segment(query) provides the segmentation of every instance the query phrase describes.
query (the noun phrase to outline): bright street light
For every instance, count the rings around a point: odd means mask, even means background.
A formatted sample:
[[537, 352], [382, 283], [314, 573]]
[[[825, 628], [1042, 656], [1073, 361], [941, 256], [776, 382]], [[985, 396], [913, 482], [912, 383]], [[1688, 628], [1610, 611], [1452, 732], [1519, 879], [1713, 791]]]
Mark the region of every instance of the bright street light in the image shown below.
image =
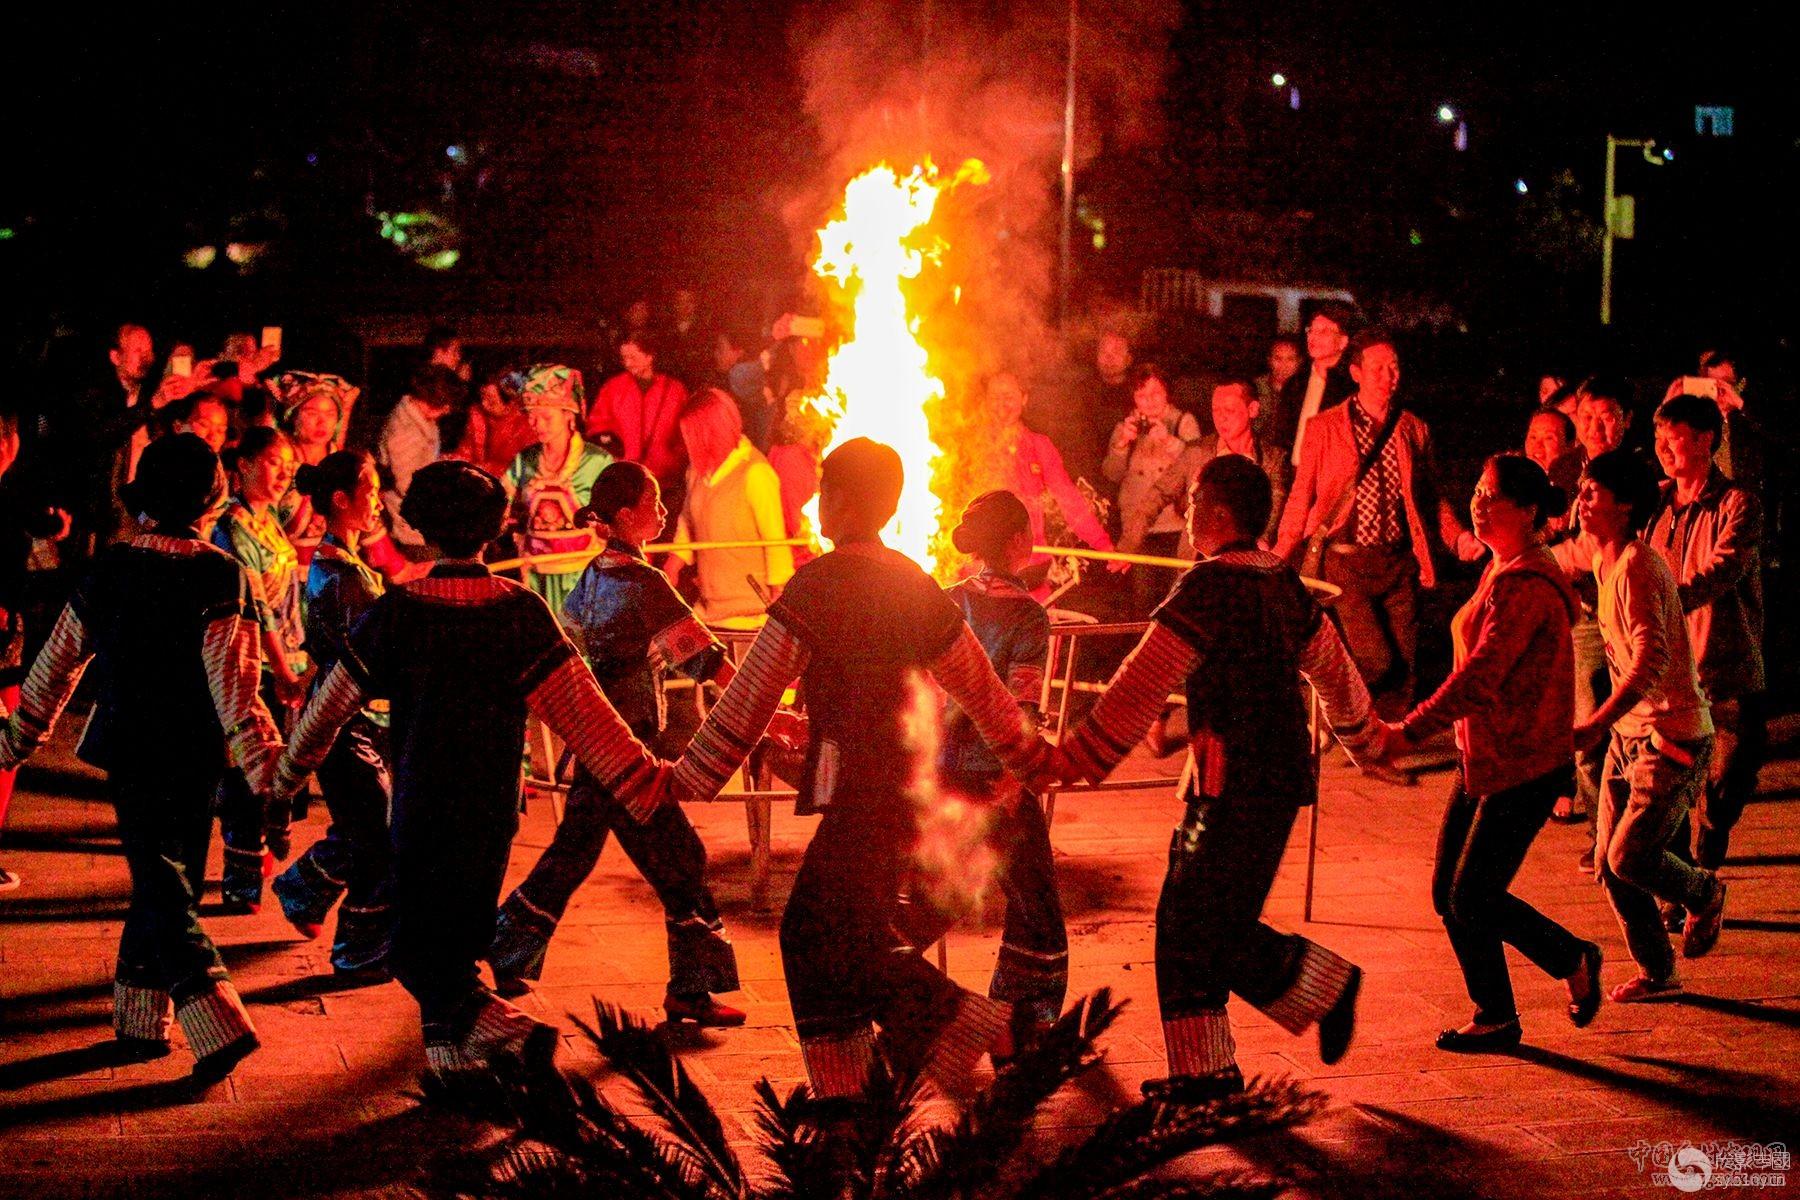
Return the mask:
[[1287, 79], [1285, 75], [1281, 73], [1276, 73], [1271, 78], [1271, 84], [1278, 89], [1287, 86]]
[[1437, 118], [1441, 123], [1448, 124], [1455, 122], [1457, 119], [1457, 115], [1454, 109], [1448, 104], [1443, 104], [1437, 110]]

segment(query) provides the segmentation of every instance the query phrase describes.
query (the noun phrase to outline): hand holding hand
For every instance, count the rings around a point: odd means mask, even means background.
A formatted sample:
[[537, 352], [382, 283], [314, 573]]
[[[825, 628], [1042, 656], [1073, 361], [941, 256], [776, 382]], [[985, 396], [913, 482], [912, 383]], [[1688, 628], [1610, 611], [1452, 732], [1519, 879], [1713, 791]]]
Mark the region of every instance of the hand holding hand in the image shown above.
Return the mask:
[[1116, 575], [1121, 575], [1129, 572], [1134, 564], [1124, 561], [1115, 560], [1107, 562], [1106, 569], [1108, 573]]
[[794, 753], [804, 753], [810, 741], [810, 727], [807, 718], [801, 714], [786, 710], [778, 710], [772, 718], [767, 731], [767, 737], [782, 749]]

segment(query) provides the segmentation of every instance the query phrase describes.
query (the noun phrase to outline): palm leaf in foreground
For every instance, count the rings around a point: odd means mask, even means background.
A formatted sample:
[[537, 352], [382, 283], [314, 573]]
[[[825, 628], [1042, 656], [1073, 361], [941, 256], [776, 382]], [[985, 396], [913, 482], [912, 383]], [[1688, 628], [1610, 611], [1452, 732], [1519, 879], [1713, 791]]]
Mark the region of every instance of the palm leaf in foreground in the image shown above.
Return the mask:
[[907, 1148], [908, 1197], [929, 1200], [982, 1195], [1023, 1141], [1039, 1108], [1069, 1081], [1091, 1068], [1101, 1059], [1095, 1043], [1125, 1008], [1124, 1002], [1113, 1004], [1110, 989], [1102, 988], [1074, 1004], [1037, 1042], [998, 1073], [994, 1082], [971, 1102], [953, 1127], [918, 1133]]
[[575, 1022], [613, 1068], [626, 1076], [653, 1111], [667, 1123], [679, 1143], [724, 1197], [743, 1195], [745, 1187], [740, 1161], [729, 1145], [721, 1121], [710, 1101], [694, 1084], [677, 1058], [649, 1026], [618, 1007], [595, 999], [596, 1026], [591, 1027], [577, 1018]]
[[1315, 1116], [1325, 1106], [1325, 1098], [1288, 1080], [1270, 1081], [1256, 1078], [1243, 1093], [1196, 1107], [1146, 1100], [1115, 1112], [1098, 1126], [1088, 1138], [1064, 1150], [1017, 1192], [1017, 1200], [1108, 1200], [1155, 1169], [1191, 1151], [1298, 1124]]

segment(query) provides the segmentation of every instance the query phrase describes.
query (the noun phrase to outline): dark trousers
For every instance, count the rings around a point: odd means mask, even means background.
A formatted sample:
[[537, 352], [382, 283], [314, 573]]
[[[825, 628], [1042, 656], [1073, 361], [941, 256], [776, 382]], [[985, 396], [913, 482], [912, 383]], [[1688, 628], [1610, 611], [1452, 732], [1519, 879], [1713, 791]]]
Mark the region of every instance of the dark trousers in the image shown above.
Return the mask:
[[[218, 790], [219, 825], [224, 846], [221, 893], [226, 902], [256, 905], [262, 901], [265, 814], [262, 798], [255, 795], [241, 770], [229, 769]], [[265, 671], [260, 690], [263, 701], [286, 734], [284, 721], [288, 710], [276, 697], [271, 676]]]
[[342, 897], [331, 960], [339, 970], [364, 970], [381, 965], [386, 959], [392, 921], [390, 876], [392, 854], [389, 828], [390, 780], [386, 757], [386, 730], [358, 716], [345, 726], [316, 774], [332, 821], [325, 835], [274, 881], [273, 889], [287, 917], [295, 923], [321, 923]]
[[679, 996], [734, 990], [739, 986], [735, 954], [705, 879], [707, 857], [704, 844], [679, 804], [665, 804], [641, 825], [584, 770], [578, 770], [560, 826], [529, 874], [500, 908], [495, 938], [486, 956], [497, 972], [525, 979], [539, 979], [548, 944], [575, 891], [592, 874], [610, 833], [655, 892], [664, 909], [668, 943], [670, 993]]
[[1760, 693], [1712, 703], [1711, 714], [1715, 730], [1712, 762], [1695, 810], [1691, 812], [1671, 847], [1682, 860], [1716, 872], [1726, 861], [1730, 834], [1757, 787], [1759, 773], [1768, 753], [1767, 694]]
[[922, 1051], [957, 1012], [962, 990], [915, 953], [895, 929], [896, 906], [917, 830], [909, 799], [897, 787], [838, 798], [826, 811], [804, 857], [782, 918], [779, 936], [785, 974], [798, 1034], [804, 1040], [857, 1034], [870, 1020], [881, 1024], [895, 1052]]
[[1333, 545], [1327, 551], [1324, 561], [1325, 580], [1341, 588], [1343, 593], [1331, 610], [1339, 621], [1347, 648], [1380, 713], [1395, 720], [1410, 706], [1414, 685], [1417, 636], [1418, 563], [1409, 547]]
[[203, 884], [212, 817], [211, 806], [218, 779], [217, 769], [193, 771], [113, 772], [109, 779], [132, 888], [130, 902], [120, 939], [116, 975], [120, 984], [171, 994], [177, 1004], [229, 977], [213, 944], [198, 922], [197, 904]]
[[[1066, 927], [1057, 887], [1048, 827], [1037, 799], [1012, 785], [995, 802], [999, 809], [988, 838], [999, 859], [995, 880], [1007, 901], [1001, 946], [989, 989], [991, 998], [1009, 1003], [1036, 1024], [1050, 1024], [1061, 1014], [1068, 982], [1068, 947]], [[936, 909], [915, 890], [901, 910], [901, 931], [908, 942], [920, 950], [936, 941], [954, 924], [954, 915]]]
[[494, 937], [496, 909], [516, 829], [519, 797], [516, 790], [496, 795], [423, 796], [411, 800], [397, 795], [393, 818], [393, 931], [389, 962], [394, 975], [419, 1004], [427, 1042], [455, 1041], [463, 1037], [488, 994], [480, 983], [477, 965]]
[[1232, 992], [1261, 1009], [1290, 989], [1298, 973], [1306, 939], [1279, 933], [1260, 919], [1298, 810], [1291, 802], [1237, 797], [1193, 800], [1171, 838], [1167, 873], [1156, 910], [1155, 965], [1159, 1006], [1165, 1023], [1202, 1011], [1221, 1009]]
[[1503, 948], [1509, 943], [1552, 978], [1565, 979], [1581, 967], [1583, 941], [1508, 891], [1534, 839], [1547, 820], [1558, 797], [1571, 787], [1571, 768], [1565, 767], [1487, 797], [1470, 795], [1459, 775], [1442, 820], [1432, 878], [1434, 908], [1443, 921], [1471, 999], [1476, 1004], [1475, 1022], [1492, 1025], [1509, 1022], [1518, 1016]]

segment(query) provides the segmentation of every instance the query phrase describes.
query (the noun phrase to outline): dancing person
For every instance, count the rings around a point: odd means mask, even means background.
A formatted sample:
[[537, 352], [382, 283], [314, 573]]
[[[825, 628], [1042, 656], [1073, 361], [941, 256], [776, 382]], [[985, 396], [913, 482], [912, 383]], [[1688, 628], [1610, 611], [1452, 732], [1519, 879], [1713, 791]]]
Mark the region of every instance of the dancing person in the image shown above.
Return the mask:
[[[950, 794], [978, 799], [991, 819], [983, 841], [999, 856], [994, 878], [1007, 902], [999, 953], [987, 994], [1011, 1006], [1014, 1051], [1031, 1046], [1061, 1013], [1068, 980], [1068, 939], [1056, 880], [1048, 828], [1038, 798], [1011, 779], [970, 718], [951, 702], [944, 713], [937, 766], [939, 787]], [[979, 572], [947, 589], [1031, 729], [1038, 727], [1050, 632], [1048, 616], [1017, 575], [1031, 555], [1029, 515], [1021, 501], [1009, 491], [984, 492], [968, 504], [951, 536], [955, 548], [979, 562]], [[902, 931], [920, 951], [938, 939], [956, 918], [955, 896], [945, 896], [926, 872], [912, 886]]]
[[584, 396], [580, 372], [559, 364], [539, 364], [525, 369], [521, 391], [526, 414], [538, 443], [520, 452], [502, 478], [511, 497], [521, 554], [571, 556], [530, 564], [524, 576], [529, 587], [545, 600], [553, 614], [561, 614], [564, 602], [587, 564], [582, 555], [595, 549], [594, 532], [577, 520], [577, 514], [589, 501], [595, 481], [613, 459], [609, 454], [586, 441], [578, 429]]
[[428, 465], [413, 477], [402, 517], [423, 535], [438, 560], [426, 577], [388, 589], [352, 629], [341, 658], [315, 691], [276, 770], [275, 798], [291, 795], [330, 753], [340, 728], [374, 698], [389, 701], [393, 801], [391, 810], [393, 911], [389, 969], [420, 1005], [427, 1062], [438, 1070], [471, 1067], [506, 1058], [549, 1061], [559, 1041], [554, 1027], [538, 1022], [482, 986], [476, 965], [494, 938], [495, 916], [521, 802], [520, 750], [528, 711], [566, 740], [574, 756], [637, 820], [649, 817], [663, 797], [665, 772], [619, 719], [539, 595], [493, 575], [477, 556], [500, 532], [509, 502], [500, 481], [470, 463], [447, 461]]
[[[324, 836], [272, 881], [271, 887], [286, 919], [309, 940], [320, 936], [325, 919], [341, 899], [330, 957], [335, 973], [349, 981], [385, 981], [391, 915], [388, 811], [391, 793], [385, 706], [373, 703], [347, 720], [316, 774], [331, 822]], [[345, 656], [351, 628], [384, 591], [380, 577], [359, 555], [366, 538], [381, 530], [380, 480], [371, 457], [359, 451], [338, 451], [296, 473], [295, 488], [326, 521], [327, 529], [317, 547], [307, 576], [306, 645], [316, 667], [315, 683]]]
[[1591, 747], [1609, 739], [1600, 791], [1595, 867], [1640, 974], [1609, 990], [1614, 1002], [1636, 1002], [1681, 989], [1675, 957], [1656, 902], [1680, 904], [1686, 911], [1682, 955], [1696, 958], [1712, 950], [1721, 929], [1727, 887], [1714, 872], [1686, 864], [1669, 846], [1706, 781], [1714, 736], [1708, 701], [1700, 686], [1681, 609], [1679, 585], [1664, 559], [1638, 537], [1657, 504], [1657, 489], [1649, 467], [1630, 452], [1613, 451], [1587, 463], [1578, 504], [1580, 526], [1594, 548], [1593, 571], [1598, 583], [1598, 618], [1612, 683], [1612, 696], [1575, 729], [1575, 745]]
[[898, 509], [904, 471], [892, 448], [858, 437], [839, 446], [823, 462], [820, 507], [822, 532], [835, 548], [800, 569], [776, 602], [737, 676], [675, 767], [676, 798], [707, 799], [717, 794], [768, 726], [786, 688], [799, 677], [811, 720], [798, 807], [824, 814], [805, 854], [781, 923], [779, 946], [812, 1094], [838, 1103], [862, 1096], [875, 1053], [873, 1024], [880, 1024], [892, 1060], [916, 1066], [946, 1095], [961, 1096], [982, 1053], [1007, 1051], [1010, 1006], [964, 990], [906, 948], [893, 926], [894, 911], [925, 800], [914, 780], [926, 747], [908, 737], [908, 714], [936, 707], [924, 676], [935, 677], [1011, 770], [1021, 772], [1043, 752], [952, 599], [909, 559], [883, 545], [879, 534]]
[[687, 551], [678, 548], [688, 542], [778, 542], [787, 538], [780, 477], [743, 432], [739, 410], [726, 393], [710, 388], [698, 396], [679, 419], [680, 432], [689, 462], [686, 497], [674, 538], [673, 561], [694, 563], [698, 590], [697, 613], [706, 624], [751, 623], [765, 612], [767, 598], [776, 594], [794, 574], [793, 549], [785, 545]]
[[[276, 507], [292, 485], [297, 457], [287, 437], [271, 427], [255, 426], [246, 431], [235, 452], [233, 496], [213, 530], [213, 542], [243, 564], [249, 574], [252, 600], [262, 633], [263, 697], [283, 729], [305, 693], [311, 670], [303, 647], [305, 636], [301, 596], [305, 583], [296, 552], [285, 532]], [[241, 773], [228, 773], [220, 800], [220, 826], [225, 849], [220, 895], [227, 914], [252, 914], [260, 911], [265, 876], [271, 873], [275, 859], [286, 855], [282, 845], [266, 847], [260, 802]]]
[[[1643, 535], [1647, 544], [1659, 551], [1676, 576], [1690, 643], [1714, 725], [1713, 757], [1707, 778], [1676, 851], [1707, 870], [1717, 871], [1725, 862], [1730, 834], [1755, 788], [1768, 741], [1763, 644], [1763, 597], [1759, 546], [1763, 536], [1763, 506], [1754, 491], [1730, 480], [1715, 460], [1715, 446], [1723, 426], [1718, 406], [1706, 397], [1682, 394], [1663, 403], [1654, 415], [1655, 451], [1667, 478], [1661, 503]], [[1663, 915], [1670, 928], [1685, 926], [1685, 913], [1668, 906]]]
[[1269, 478], [1256, 463], [1229, 455], [1207, 463], [1192, 487], [1187, 516], [1188, 536], [1203, 558], [1184, 574], [1087, 719], [1062, 740], [1037, 778], [1098, 782], [1109, 776], [1155, 718], [1172, 689], [1185, 688], [1192, 733], [1180, 790], [1187, 809], [1171, 838], [1168, 870], [1157, 906], [1155, 944], [1156, 979], [1169, 1076], [1145, 1085], [1146, 1095], [1178, 1102], [1212, 1099], [1244, 1089], [1225, 1001], [1235, 992], [1293, 1035], [1316, 1025], [1321, 1061], [1338, 1062], [1352, 1041], [1362, 970], [1304, 936], [1280, 934], [1260, 919], [1298, 811], [1317, 799], [1317, 774], [1302, 682], [1311, 683], [1339, 740], [1357, 761], [1383, 754], [1383, 728], [1371, 719], [1370, 697], [1333, 625], [1292, 568], [1255, 543], [1273, 508]]
[[1562, 569], [1542, 543], [1549, 517], [1566, 510], [1567, 501], [1538, 464], [1517, 454], [1489, 458], [1469, 503], [1475, 534], [1493, 555], [1474, 593], [1452, 619], [1453, 671], [1437, 691], [1388, 731], [1404, 745], [1419, 745], [1454, 724], [1460, 767], [1440, 828], [1431, 891], [1476, 1010], [1469, 1022], [1438, 1035], [1438, 1048], [1462, 1053], [1517, 1047], [1522, 1031], [1503, 948], [1510, 943], [1544, 972], [1568, 983], [1568, 1014], [1577, 1028], [1590, 1024], [1601, 1002], [1601, 948], [1578, 938], [1508, 890], [1559, 796], [1572, 787], [1574, 706], [1572, 626], [1580, 607]]
[[106, 772], [131, 882], [131, 898], [121, 934], [113, 991], [113, 1021], [119, 1056], [128, 1062], [170, 1053], [171, 1008], [195, 1057], [194, 1076], [201, 1081], [219, 1080], [259, 1045], [255, 1029], [215, 947], [197, 920], [215, 793], [227, 768], [247, 776], [254, 794], [265, 793], [281, 745], [272, 717], [259, 696], [259, 628], [246, 568], [206, 541], [207, 529], [227, 501], [226, 481], [215, 453], [194, 435], [177, 434], [150, 443], [122, 497], [148, 524], [128, 541], [103, 550], [61, 614], [24, 684], [20, 701], [0, 736], [0, 769], [17, 767], [47, 740], [90, 662], [98, 662], [95, 708], [76, 754]]
[[[30, 562], [34, 540], [59, 541], [69, 530], [69, 514], [44, 502], [34, 481], [26, 482], [14, 468], [20, 453], [19, 417], [9, 411], [0, 411], [0, 707], [9, 712], [18, 708], [25, 671], [24, 654], [27, 637], [25, 613], [30, 601]], [[0, 834], [3, 830], [16, 779], [16, 769], [0, 770]], [[0, 865], [0, 892], [17, 889], [21, 881], [18, 874]]]
[[[561, 823], [528, 875], [499, 908], [496, 934], [487, 954], [501, 996], [522, 995], [540, 975], [548, 947], [573, 893], [592, 874], [610, 833], [656, 893], [664, 909], [670, 972], [663, 1006], [670, 1020], [716, 1027], [742, 1025], [746, 1013], [718, 1001], [712, 994], [739, 988], [736, 956], [705, 878], [707, 850], [680, 805], [665, 804], [644, 822], [637, 819], [584, 768], [578, 768]], [[641, 463], [615, 462], [602, 471], [584, 516], [597, 520], [606, 533], [605, 547], [577, 582], [564, 607], [562, 620], [577, 640], [603, 692], [636, 737], [647, 746], [656, 747], [666, 725], [665, 678], [671, 670], [726, 686], [735, 672], [725, 650], [643, 555], [642, 544], [658, 535], [668, 517], [654, 476]]]

